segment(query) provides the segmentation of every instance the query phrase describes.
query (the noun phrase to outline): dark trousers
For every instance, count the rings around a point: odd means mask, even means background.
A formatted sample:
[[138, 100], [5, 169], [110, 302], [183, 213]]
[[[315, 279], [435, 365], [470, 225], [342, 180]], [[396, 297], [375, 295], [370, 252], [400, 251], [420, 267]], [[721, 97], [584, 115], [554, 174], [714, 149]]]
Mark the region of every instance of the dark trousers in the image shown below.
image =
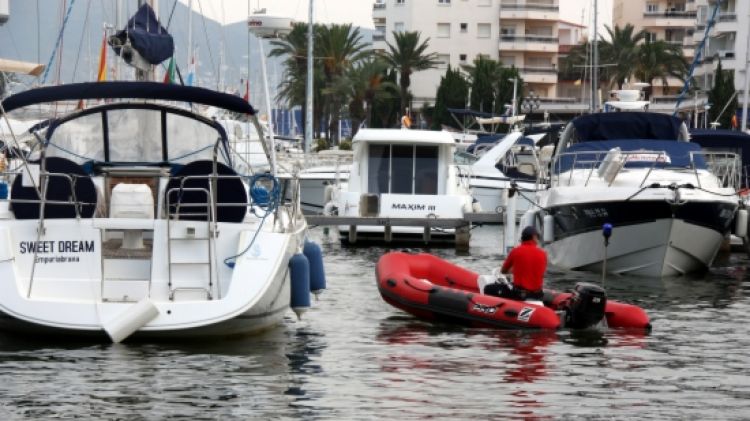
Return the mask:
[[539, 300], [543, 299], [543, 291], [530, 291], [517, 287], [509, 288], [507, 284], [501, 282], [492, 284], [485, 286], [483, 294], [490, 295], [516, 300], [523, 301], [528, 299]]

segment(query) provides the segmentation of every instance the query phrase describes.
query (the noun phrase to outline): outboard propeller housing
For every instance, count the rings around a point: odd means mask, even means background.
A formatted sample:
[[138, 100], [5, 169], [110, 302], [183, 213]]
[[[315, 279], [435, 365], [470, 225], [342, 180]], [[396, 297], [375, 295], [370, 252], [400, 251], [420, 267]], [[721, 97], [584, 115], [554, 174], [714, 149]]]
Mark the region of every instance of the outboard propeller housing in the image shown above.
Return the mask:
[[607, 298], [605, 290], [601, 287], [597, 285], [588, 283], [577, 283], [573, 290], [567, 306], [565, 321], [565, 326], [574, 329], [581, 329], [593, 326], [600, 322], [604, 316]]

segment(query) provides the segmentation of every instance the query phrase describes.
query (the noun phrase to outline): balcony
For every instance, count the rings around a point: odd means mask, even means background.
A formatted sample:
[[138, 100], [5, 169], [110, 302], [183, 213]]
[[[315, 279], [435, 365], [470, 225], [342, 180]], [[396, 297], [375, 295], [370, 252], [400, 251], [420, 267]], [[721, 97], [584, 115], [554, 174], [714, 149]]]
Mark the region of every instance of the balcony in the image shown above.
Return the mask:
[[689, 19], [692, 21], [697, 18], [697, 11], [657, 11], [653, 12], [645, 11], [644, 14], [644, 18], [666, 18]]
[[661, 27], [669, 28], [671, 27], [680, 28], [695, 27], [697, 16], [697, 12], [693, 11], [668, 11], [648, 12], [648, 11], [643, 14], [644, 19], [643, 24], [644, 27]]
[[505, 51], [527, 51], [544, 52], [557, 53], [559, 41], [557, 37], [552, 36], [532, 35], [528, 35], [522, 36], [518, 35], [501, 35], [499, 49]]
[[555, 21], [559, 19], [559, 4], [555, 1], [549, 1], [533, 0], [529, 1], [521, 0], [503, 1], [500, 5], [500, 19], [535, 20], [553, 20]]
[[558, 79], [557, 74], [557, 69], [551, 66], [535, 67], [530, 66], [518, 69], [521, 76], [526, 83], [537, 83], [544, 84], [557, 83]]
[[532, 10], [555, 11], [559, 11], [559, 4], [556, 2], [551, 2], [531, 1], [527, 2], [522, 0], [516, 1], [505, 1], [501, 2], [500, 7], [501, 11], [504, 10]]
[[374, 42], [381, 41], [385, 41], [385, 33], [380, 31], [375, 31], [372, 36], [373, 43]]
[[373, 10], [387, 9], [386, 8], [386, 3], [374, 3], [373, 6]]

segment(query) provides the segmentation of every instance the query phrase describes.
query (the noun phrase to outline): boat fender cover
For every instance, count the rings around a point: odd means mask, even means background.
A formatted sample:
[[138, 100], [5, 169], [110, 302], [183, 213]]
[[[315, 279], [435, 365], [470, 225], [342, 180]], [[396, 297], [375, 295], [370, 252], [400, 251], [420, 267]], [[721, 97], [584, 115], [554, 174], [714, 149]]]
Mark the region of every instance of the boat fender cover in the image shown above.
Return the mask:
[[319, 294], [322, 290], [326, 289], [326, 280], [323, 260], [321, 247], [315, 242], [306, 239], [303, 248], [303, 254], [308, 258], [310, 273], [310, 290], [315, 294]]
[[309, 308], [311, 304], [310, 295], [310, 265], [306, 256], [301, 253], [297, 253], [290, 258], [289, 264], [291, 284], [291, 298], [290, 303], [292, 308], [299, 316], [305, 309]]
[[131, 306], [111, 320], [103, 324], [102, 327], [110, 337], [114, 343], [119, 343], [147, 324], [159, 315], [158, 308], [153, 304], [149, 298], [145, 298]]

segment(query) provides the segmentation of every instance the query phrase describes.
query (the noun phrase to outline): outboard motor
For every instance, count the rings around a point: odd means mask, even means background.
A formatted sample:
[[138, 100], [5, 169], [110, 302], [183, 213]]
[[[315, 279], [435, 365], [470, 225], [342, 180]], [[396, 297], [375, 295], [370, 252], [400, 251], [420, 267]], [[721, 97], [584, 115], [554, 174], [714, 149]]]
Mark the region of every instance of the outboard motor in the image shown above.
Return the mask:
[[567, 306], [565, 321], [565, 326], [574, 329], [581, 329], [593, 326], [601, 321], [604, 316], [607, 298], [605, 290], [601, 287], [597, 285], [588, 283], [577, 283], [573, 290]]

